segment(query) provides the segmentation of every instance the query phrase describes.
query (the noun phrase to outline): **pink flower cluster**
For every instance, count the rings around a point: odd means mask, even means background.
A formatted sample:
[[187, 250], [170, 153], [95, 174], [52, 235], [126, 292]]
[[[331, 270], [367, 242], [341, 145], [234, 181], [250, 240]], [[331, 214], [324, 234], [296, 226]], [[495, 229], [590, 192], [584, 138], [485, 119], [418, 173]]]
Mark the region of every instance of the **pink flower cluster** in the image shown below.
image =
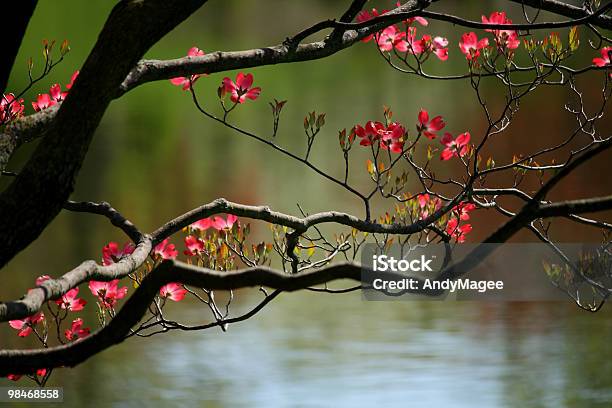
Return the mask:
[[466, 235], [473, 230], [471, 224], [458, 225], [462, 221], [470, 220], [470, 212], [474, 210], [476, 207], [474, 203], [461, 202], [453, 208], [451, 212], [452, 216], [447, 223], [446, 227], [446, 231], [450, 236], [455, 238], [457, 242], [461, 243], [465, 242]]
[[[404, 148], [407, 134], [405, 127], [397, 122], [389, 122], [392, 113], [387, 108], [385, 115], [388, 125], [381, 122], [368, 121], [365, 126], [355, 125], [351, 131], [351, 137], [356, 137], [360, 139], [360, 146], [371, 146], [379, 143], [382, 149], [389, 150], [395, 153], [402, 153]], [[441, 140], [441, 144], [445, 147], [441, 153], [440, 160], [447, 161], [454, 157], [464, 157], [470, 150], [470, 132], [465, 132], [453, 138], [451, 134], [446, 132]], [[418, 116], [418, 120], [416, 126], [417, 132], [432, 140], [438, 136], [438, 132], [445, 128], [446, 124], [444, 120], [440, 115], [430, 118], [429, 112], [424, 109], [420, 109]]]
[[389, 149], [395, 153], [401, 153], [403, 150], [404, 142], [404, 138], [406, 131], [404, 127], [396, 122], [392, 122], [387, 125], [379, 122], [368, 121], [364, 126], [358, 125], [354, 126], [353, 131], [356, 136], [360, 138], [360, 145], [365, 146], [370, 146], [375, 143], [379, 143], [381, 148], [386, 150]]
[[[31, 316], [25, 318], [25, 319], [9, 321], [9, 325], [18, 331], [18, 337], [26, 337], [32, 333], [36, 325], [44, 320], [45, 316], [43, 312], [39, 312]], [[55, 301], [59, 308], [64, 309], [70, 312], [82, 311], [87, 302], [83, 299], [78, 298], [79, 288], [74, 288]], [[89, 328], [82, 328], [82, 319], [78, 318], [72, 322], [72, 327], [65, 332], [66, 338], [70, 340], [84, 337], [89, 334]], [[35, 282], [38, 287], [43, 283], [52, 278], [48, 275], [43, 275], [35, 279]]]
[[[238, 217], [229, 213], [225, 219], [220, 216], [210, 217], [198, 220], [190, 225], [190, 229], [193, 230], [203, 232], [211, 228], [218, 231], [227, 231], [231, 230], [238, 219]], [[185, 237], [184, 241], [186, 249], [183, 253], [190, 257], [195, 256], [203, 252], [205, 244], [203, 240], [193, 235], [189, 235]]]
[[183, 251], [185, 255], [190, 257], [195, 256], [203, 252], [204, 248], [204, 241], [192, 235], [188, 235], [184, 240], [185, 245], [187, 249]]
[[103, 306], [109, 309], [114, 308], [118, 300], [124, 298], [127, 293], [127, 287], [119, 287], [119, 280], [117, 279], [108, 282], [96, 281], [90, 281], [88, 285], [91, 292], [95, 296], [96, 296]]
[[[486, 29], [485, 31], [493, 33], [495, 37], [495, 41], [498, 47], [513, 50], [519, 48], [520, 42], [517, 32], [513, 30], [493, 29]], [[483, 23], [487, 24], [504, 25], [512, 24], [512, 20], [506, 17], [506, 12], [491, 12], [490, 17], [482, 16], [481, 18]]]
[[[462, 35], [459, 45], [460, 50], [465, 56], [467, 60], [473, 60], [479, 57], [481, 50], [489, 46], [489, 40], [486, 38], [478, 39], [477, 35], [473, 32], [469, 32]], [[513, 50], [518, 48], [520, 43], [517, 32], [513, 30], [493, 29], [484, 30], [494, 34], [496, 46], [502, 50]], [[489, 17], [481, 16], [482, 23], [496, 25], [505, 25], [512, 24], [512, 21], [507, 17], [505, 12], [496, 12], [491, 13]]]
[[212, 228], [218, 231], [231, 229], [238, 219], [238, 217], [232, 214], [228, 214], [225, 220], [223, 217], [218, 216], [205, 218], [197, 221], [189, 226], [190, 228], [201, 231], [205, 231]]
[[87, 303], [86, 301], [77, 297], [79, 292], [79, 287], [70, 290], [60, 298], [61, 299], [56, 300], [56, 304], [61, 308], [70, 311], [78, 311], [82, 310]]
[[[69, 91], [62, 91], [60, 84], [54, 84], [50, 87], [49, 94], [39, 94], [37, 97], [37, 101], [32, 103], [33, 108], [37, 112], [57, 104], [65, 99]], [[75, 71], [71, 77], [70, 83], [66, 85], [66, 89], [70, 90], [73, 84], [79, 73], [79, 71]]]
[[[395, 25], [390, 25], [378, 33], [365, 37], [362, 41], [367, 42], [374, 39], [382, 52], [390, 52], [394, 50], [399, 52], [417, 55], [430, 52], [435, 54], [440, 60], [444, 61], [448, 59], [448, 39], [439, 36], [433, 37], [429, 35], [424, 35], [420, 38], [417, 38], [417, 28], [410, 25], [415, 21], [424, 26], [428, 26], [428, 21], [421, 17], [414, 17], [404, 21], [406, 28], [402, 30]], [[370, 11], [364, 10], [357, 15], [357, 22], [364, 22], [376, 17], [389, 11], [384, 9], [381, 14], [375, 8]]]
[[[471, 224], [465, 224], [459, 225], [461, 221], [466, 221], [470, 219], [470, 213], [477, 208], [474, 203], [462, 202], [452, 208], [450, 213], [451, 215], [449, 219], [446, 223], [445, 230], [447, 233], [459, 243], [465, 242], [467, 234], [473, 230]], [[421, 219], [424, 219], [434, 212], [438, 210], [442, 207], [442, 201], [437, 197], [432, 197], [427, 193], [417, 195], [416, 202], [421, 213]]]

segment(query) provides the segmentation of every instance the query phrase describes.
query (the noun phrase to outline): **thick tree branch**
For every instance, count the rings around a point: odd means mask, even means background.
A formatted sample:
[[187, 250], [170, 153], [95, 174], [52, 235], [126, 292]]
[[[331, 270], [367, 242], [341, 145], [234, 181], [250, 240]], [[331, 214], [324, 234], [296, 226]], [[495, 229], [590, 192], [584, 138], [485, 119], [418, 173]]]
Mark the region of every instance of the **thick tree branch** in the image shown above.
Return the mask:
[[10, 17], [3, 19], [2, 30], [2, 52], [0, 55], [0, 95], [5, 93], [6, 88], [13, 65], [18, 52], [28, 24], [37, 4], [37, 0], [24, 0], [16, 2], [11, 2]]
[[204, 205], [186, 213], [170, 221], [151, 234], [155, 245], [165, 238], [179, 231], [183, 228], [201, 219], [220, 213], [232, 214], [237, 216], [265, 221], [278, 225], [285, 226], [302, 232], [316, 225], [324, 223], [334, 223], [354, 228], [362, 232], [396, 234], [412, 234], [425, 230], [431, 222], [430, 218], [437, 214], [422, 220], [418, 220], [409, 225], [399, 224], [380, 224], [362, 220], [350, 214], [334, 211], [323, 212], [310, 215], [304, 218], [300, 218], [273, 211], [267, 206], [251, 206], [230, 202], [224, 199], [217, 199], [211, 203]]
[[92, 260], [86, 261], [57, 279], [49, 279], [36, 288], [32, 289], [20, 300], [0, 303], [0, 321], [22, 319], [39, 311], [46, 301], [59, 298], [69, 290], [83, 283], [91, 280], [108, 281], [125, 277], [142, 265], [152, 250], [151, 239], [145, 236], [138, 244], [132, 254], [123, 258], [118, 262], [108, 266], [101, 266]]
[[[37, 289], [31, 290], [21, 300], [0, 303], [0, 322], [24, 318], [37, 312], [46, 301], [58, 298], [71, 289], [91, 279], [106, 281], [125, 277], [142, 265], [153, 247], [164, 239], [186, 227], [200, 219], [223, 213], [264, 221], [291, 228], [300, 233], [305, 232], [311, 227], [324, 223], [335, 223], [355, 228], [363, 232], [394, 234], [413, 234], [431, 227], [431, 219], [438, 219], [444, 213], [443, 208], [428, 218], [409, 225], [395, 224], [380, 224], [363, 221], [352, 215], [333, 211], [314, 214], [304, 218], [300, 218], [273, 211], [269, 207], [244, 205], [230, 202], [224, 199], [218, 199], [211, 203], [201, 206], [168, 222], [150, 235], [143, 234], [129, 221], [107, 203], [69, 202], [64, 207], [70, 211], [85, 212], [102, 215], [108, 218], [113, 224], [121, 229], [137, 243], [137, 249], [134, 253], [123, 258], [120, 266], [98, 266], [94, 260], [85, 261], [78, 267], [59, 278], [46, 281]], [[451, 210], [449, 206], [445, 211]]]
[[[213, 290], [225, 290], [263, 286], [284, 291], [294, 291], [339, 279], [348, 279], [360, 281], [362, 268], [358, 264], [346, 263], [338, 263], [310, 272], [291, 275], [284, 274], [263, 266], [230, 272], [221, 272], [172, 261], [165, 261], [145, 277], [138, 288], [108, 325], [89, 336], [74, 343], [46, 349], [34, 350], [8, 350], [0, 351], [0, 377], [12, 373], [27, 373], [42, 367], [72, 367], [84, 361], [88, 358], [124, 340], [129, 333], [131, 328], [141, 320], [162, 285], [172, 282], [179, 282], [196, 287], [202, 287]], [[399, 277], [392, 273], [386, 273], [390, 279]]]

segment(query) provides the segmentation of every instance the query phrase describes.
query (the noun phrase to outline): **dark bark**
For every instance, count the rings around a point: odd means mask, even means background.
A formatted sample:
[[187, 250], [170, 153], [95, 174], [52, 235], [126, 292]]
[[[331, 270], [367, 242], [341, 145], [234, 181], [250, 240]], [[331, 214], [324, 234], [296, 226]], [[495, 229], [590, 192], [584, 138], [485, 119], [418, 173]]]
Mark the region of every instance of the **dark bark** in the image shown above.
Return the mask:
[[[28, 24], [37, 4], [37, 0], [20, 0], [22, 1], [11, 2], [10, 15], [3, 19], [2, 28], [2, 53], [0, 53], [0, 94], [5, 93], [11, 71], [27, 28]], [[4, 5], [5, 9], [8, 6]]]

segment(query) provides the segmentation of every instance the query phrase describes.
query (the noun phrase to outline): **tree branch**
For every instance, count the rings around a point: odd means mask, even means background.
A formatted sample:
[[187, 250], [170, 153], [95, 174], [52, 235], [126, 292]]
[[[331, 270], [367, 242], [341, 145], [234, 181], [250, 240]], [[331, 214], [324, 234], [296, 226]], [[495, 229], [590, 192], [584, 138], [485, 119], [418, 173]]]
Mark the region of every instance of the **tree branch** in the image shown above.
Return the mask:
[[37, 0], [24, 0], [11, 3], [10, 18], [5, 18], [3, 22], [2, 31], [2, 52], [0, 55], [0, 95], [5, 93], [6, 88], [14, 62], [19, 50], [22, 40], [31, 17], [37, 5]]
[[92, 260], [86, 261], [60, 278], [47, 280], [38, 288], [31, 290], [20, 300], [0, 303], [0, 322], [24, 318], [37, 312], [46, 301], [58, 298], [71, 289], [89, 280], [107, 281], [125, 277], [142, 265], [154, 246], [166, 238], [200, 219], [223, 213], [264, 221], [288, 227], [300, 232], [304, 232], [313, 226], [324, 223], [335, 223], [352, 227], [364, 232], [394, 234], [413, 234], [431, 227], [431, 220], [439, 218], [446, 211], [450, 211], [450, 205], [446, 210], [442, 208], [425, 220], [419, 220], [410, 225], [394, 224], [379, 224], [361, 220], [349, 214], [332, 211], [314, 214], [304, 218], [300, 218], [273, 211], [268, 207], [244, 205], [230, 202], [224, 199], [219, 199], [184, 214], [170, 221], [149, 235], [143, 234], [129, 221], [107, 203], [95, 203], [87, 202], [81, 203], [69, 202], [65, 207], [71, 211], [86, 212], [103, 215], [108, 218], [114, 225], [120, 228], [137, 243], [136, 250], [131, 254], [121, 259], [120, 264], [101, 266]]
[[109, 266], [101, 266], [92, 260], [86, 261], [57, 279], [49, 279], [36, 288], [32, 289], [20, 300], [0, 303], [0, 321], [5, 321], [25, 318], [38, 312], [47, 301], [59, 298], [71, 289], [91, 280], [108, 281], [125, 277], [143, 264], [151, 251], [152, 247], [150, 238], [145, 236], [137, 245], [132, 254]]
[[[30, 350], [0, 350], [0, 375], [27, 373], [42, 367], [74, 366], [105, 349], [121, 342], [128, 336], [130, 329], [140, 321], [162, 286], [171, 282], [179, 282], [187, 285], [214, 290], [229, 290], [262, 286], [288, 292], [300, 290], [339, 279], [349, 279], [361, 282], [362, 271], [369, 268], [353, 263], [338, 263], [305, 273], [289, 274], [279, 272], [263, 266], [234, 271], [216, 271], [174, 261], [166, 261], [147, 274], [137, 289], [109, 324], [86, 338], [70, 344], [46, 349]], [[33, 298], [41, 306], [47, 292], [56, 297], [67, 287], [60, 287], [57, 283], [84, 282], [88, 273], [91, 280], [101, 275], [106, 280], [111, 270], [117, 275], [124, 273], [134, 267], [134, 262], [127, 257], [118, 263], [105, 268], [88, 262], [58, 280], [44, 282], [40, 287], [28, 293], [29, 302], [19, 301], [32, 314]], [[612, 209], [612, 196], [544, 205], [527, 217], [513, 217], [507, 224], [524, 226], [535, 218]], [[456, 279], [482, 262], [491, 252], [490, 246], [480, 245], [461, 262], [443, 271], [437, 280]], [[483, 243], [502, 242], [513, 236], [503, 226]], [[147, 240], [148, 246], [141, 244], [137, 249], [139, 260], [146, 256], [151, 247]], [[377, 272], [381, 277], [391, 279], [404, 278], [392, 272]], [[420, 290], [404, 292], [437, 295], [439, 291]], [[248, 216], [253, 209], [241, 208], [233, 210]], [[284, 215], [287, 221], [298, 227], [298, 221]], [[263, 212], [271, 217], [277, 216], [268, 209]], [[5, 311], [5, 305], [0, 305], [0, 315]], [[192, 218], [186, 217], [181, 220], [186, 223]], [[167, 232], [173, 228], [159, 230]], [[226, 204], [222, 203], [224, 211]]]
[[608, 196], [584, 199], [572, 200], [556, 203], [541, 205], [536, 212], [536, 218], [542, 218], [562, 216], [566, 216], [584, 213], [590, 213], [604, 211], [612, 209], [612, 195]]
[[130, 221], [128, 220], [108, 203], [106, 202], [99, 203], [89, 202], [81, 202], [69, 201], [64, 205], [64, 209], [74, 212], [81, 212], [102, 215], [109, 219], [112, 225], [116, 226], [126, 233], [126, 234], [134, 243], [141, 241], [145, 235]]
[[[508, 0], [515, 3], [522, 4], [532, 7], [532, 8], [544, 10], [552, 13], [574, 19], [578, 19], [587, 17], [592, 14], [586, 9], [569, 4], [568, 3], [556, 0]], [[600, 15], [593, 20], [592, 23], [602, 28], [608, 29], [612, 29], [612, 17], [604, 15]], [[609, 6], [609, 2], [606, 6]]]
[[[225, 290], [263, 286], [284, 291], [296, 291], [312, 286], [340, 279], [348, 279], [360, 281], [362, 266], [350, 263], [339, 263], [309, 272], [290, 275], [278, 272], [264, 266], [228, 272], [220, 272], [173, 261], [165, 261], [144, 278], [138, 288], [108, 325], [79, 341], [65, 345], [45, 349], [31, 350], [8, 350], [0, 351], [0, 377], [9, 374], [28, 373], [40, 367], [72, 367], [83, 362], [88, 358], [124, 340], [132, 327], [140, 321], [158, 292], [160, 287], [171, 282], [180, 282], [190, 286], [206, 288], [212, 290]], [[382, 273], [391, 279], [400, 277], [392, 273]]]

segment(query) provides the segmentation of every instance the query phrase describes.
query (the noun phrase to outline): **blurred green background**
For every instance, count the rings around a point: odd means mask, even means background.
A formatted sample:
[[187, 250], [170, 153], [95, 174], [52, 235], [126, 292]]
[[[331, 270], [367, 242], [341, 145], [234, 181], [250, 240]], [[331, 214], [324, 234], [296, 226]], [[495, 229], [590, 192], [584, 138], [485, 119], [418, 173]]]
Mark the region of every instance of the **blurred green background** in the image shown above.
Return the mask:
[[[197, 400], [204, 406], [358, 406], [371, 404], [429, 406], [609, 406], [612, 402], [611, 317], [607, 308], [592, 316], [569, 304], [515, 304], [387, 302], [363, 302], [359, 293], [340, 295], [283, 294], [255, 318], [231, 327], [228, 332], [175, 333], [144, 340], [132, 339], [71, 370], [56, 370], [50, 384], [65, 387], [65, 406], [181, 406]], [[298, 215], [297, 202], [308, 212], [335, 209], [363, 215], [359, 202], [304, 167], [251, 140], [212, 122], [197, 113], [188, 93], [164, 81], [140, 86], [112, 104], [98, 129], [72, 199], [109, 202], [145, 231], [151, 231], [174, 216], [219, 197], [249, 204], [265, 204], [274, 209]], [[307, 111], [327, 112], [327, 123], [312, 153], [319, 166], [339, 175], [344, 166], [337, 144], [337, 130], [370, 120], [382, 120], [382, 105], [390, 105], [398, 120], [412, 127], [421, 106], [444, 116], [453, 135], [468, 129], [478, 141], [485, 124], [468, 81], [423, 81], [389, 69], [371, 44], [360, 44], [324, 60], [248, 70], [263, 89], [261, 98], [238, 108], [231, 120], [260, 133], [271, 131], [270, 99], [287, 100], [278, 136], [278, 142], [298, 152], [305, 148], [301, 121]], [[182, 57], [192, 45], [210, 51], [248, 49], [274, 44], [317, 21], [340, 15], [347, 1], [211, 1], [149, 51], [147, 58], [165, 59]], [[57, 276], [86, 259], [100, 259], [103, 244], [127, 239], [99, 216], [62, 213], [39, 239], [5, 268], [1, 299], [19, 298], [39, 274]], [[40, 63], [41, 39], [69, 40], [72, 48], [65, 61], [26, 97], [28, 113], [32, 111], [29, 102], [55, 82], [65, 85], [86, 58], [114, 1], [40, 1], [18, 57], [9, 88], [17, 91], [26, 85], [26, 60], [31, 56]], [[511, 160], [512, 154], [529, 151], [564, 136], [574, 125], [574, 117], [561, 111], [570, 94], [566, 89], [546, 88], [524, 98], [521, 111], [505, 136], [496, 140], [492, 151], [498, 163]], [[608, 155], [567, 181], [560, 192], [575, 198], [610, 191]], [[447, 36], [451, 42], [449, 62], [430, 61], [427, 69], [438, 74], [464, 72], [465, 62], [456, 45], [461, 32], [439, 23], [418, 31]], [[505, 1], [463, 1], [450, 4], [450, 11], [478, 20], [482, 14], [505, 8], [519, 21], [520, 8], [508, 7]], [[202, 102], [217, 113], [216, 89], [224, 75], [235, 77], [235, 72], [202, 77], [195, 85]], [[204, 321], [210, 317], [201, 305], [184, 302], [170, 310], [177, 320]], [[473, 241], [486, 236], [502, 219], [480, 214], [474, 217]], [[5, 325], [0, 330], [1, 348], [32, 346]], [[593, 233], [566, 225], [558, 231], [561, 240], [595, 240]], [[587, 101], [598, 98], [600, 73], [579, 81]], [[494, 110], [505, 100], [497, 83], [485, 83], [482, 88]], [[355, 159], [351, 173], [357, 187], [368, 188], [363, 159]], [[17, 171], [34, 145], [22, 148], [9, 166]], [[238, 310], [256, 302], [257, 293], [240, 292]], [[594, 53], [582, 44], [582, 64], [588, 64]], [[270, 239], [264, 225], [256, 227], [256, 235]], [[372, 1], [371, 7], [385, 8], [392, 5]], [[390, 208], [379, 202], [375, 215]], [[90, 326], [95, 326], [95, 315], [85, 315]]]

